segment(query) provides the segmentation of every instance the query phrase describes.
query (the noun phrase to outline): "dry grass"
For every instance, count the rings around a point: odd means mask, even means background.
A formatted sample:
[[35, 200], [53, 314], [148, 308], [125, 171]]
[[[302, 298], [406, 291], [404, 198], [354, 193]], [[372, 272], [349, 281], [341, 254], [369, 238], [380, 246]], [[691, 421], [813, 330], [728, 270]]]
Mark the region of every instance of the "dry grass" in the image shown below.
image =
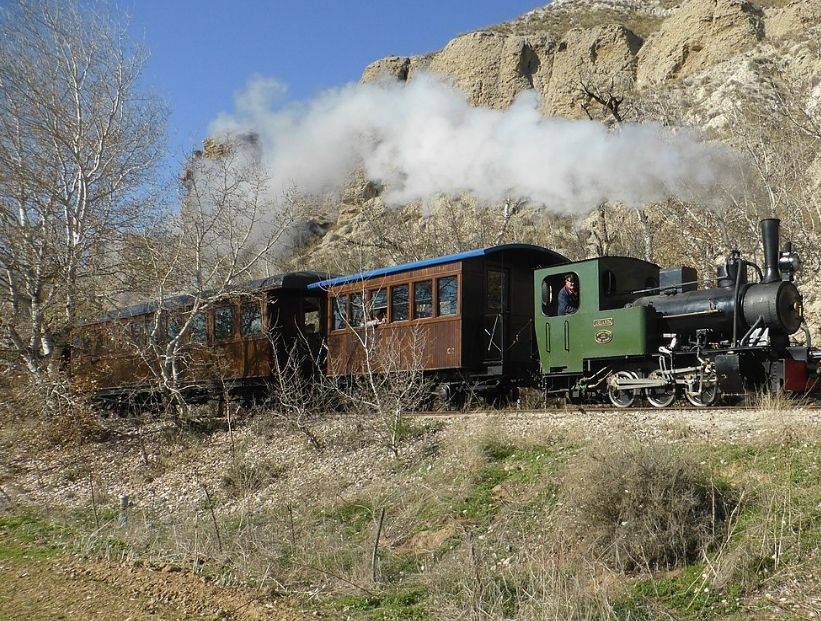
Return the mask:
[[[497, 417], [479, 417], [411, 439], [402, 459], [376, 450], [384, 477], [356, 485], [336, 479], [331, 468], [327, 482], [301, 502], [261, 503], [269, 488], [288, 485], [295, 472], [268, 473], [268, 455], [249, 449], [247, 459], [240, 439], [232, 460], [177, 511], [169, 513], [142, 502], [123, 527], [101, 482], [98, 486], [100, 505], [96, 519], [88, 509], [60, 519], [73, 525], [77, 550], [110, 558], [142, 559], [157, 567], [170, 563], [211, 577], [222, 583], [240, 583], [301, 596], [327, 618], [464, 619], [565, 619], [710, 618], [745, 610], [765, 583], [771, 591], [801, 576], [805, 582], [818, 555], [818, 444], [802, 432], [779, 426], [759, 443], [705, 443], [696, 436], [672, 443], [614, 439], [592, 445], [583, 434], [569, 439], [523, 419], [514, 425]], [[305, 441], [301, 450], [320, 468], [376, 438], [352, 424], [342, 433], [323, 433], [328, 446], [318, 453]], [[385, 508], [385, 522], [374, 562], [373, 551], [380, 509]], [[193, 444], [179, 465], [165, 463], [166, 468], [189, 468]]]
[[668, 445], [627, 440], [595, 447], [575, 471], [567, 487], [567, 500], [577, 534], [608, 566], [621, 571], [640, 569], [668, 569], [688, 562], [704, 553], [723, 534], [725, 522], [736, 506], [732, 491], [725, 485], [719, 485], [693, 456], [678, 453]]

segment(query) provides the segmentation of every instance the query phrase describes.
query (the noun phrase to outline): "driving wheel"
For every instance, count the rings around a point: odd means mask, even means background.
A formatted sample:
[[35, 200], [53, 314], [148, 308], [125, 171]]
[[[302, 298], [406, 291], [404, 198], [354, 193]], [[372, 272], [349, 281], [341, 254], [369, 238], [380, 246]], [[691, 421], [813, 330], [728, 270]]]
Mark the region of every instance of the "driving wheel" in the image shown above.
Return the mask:
[[[611, 385], [608, 389], [608, 397], [613, 405], [620, 408], [629, 408], [634, 402], [639, 393], [639, 389], [621, 389]], [[615, 378], [628, 380], [637, 378], [637, 374], [627, 371], [619, 371], [614, 376]]]
[[[644, 392], [647, 400], [652, 406], [659, 408], [667, 407], [675, 401], [677, 394], [675, 383], [671, 382], [662, 386], [646, 388]], [[660, 371], [653, 371], [648, 377], [648, 379], [659, 380], [665, 379]]]

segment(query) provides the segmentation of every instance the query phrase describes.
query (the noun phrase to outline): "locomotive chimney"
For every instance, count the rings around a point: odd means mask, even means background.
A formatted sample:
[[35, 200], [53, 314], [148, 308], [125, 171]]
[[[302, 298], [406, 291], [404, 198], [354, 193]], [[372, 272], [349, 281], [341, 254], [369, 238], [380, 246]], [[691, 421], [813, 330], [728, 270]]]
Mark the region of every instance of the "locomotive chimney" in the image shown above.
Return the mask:
[[781, 280], [778, 264], [779, 254], [779, 232], [780, 220], [773, 218], [761, 220], [760, 224], [765, 261], [764, 266], [763, 282], [766, 283], [776, 282]]

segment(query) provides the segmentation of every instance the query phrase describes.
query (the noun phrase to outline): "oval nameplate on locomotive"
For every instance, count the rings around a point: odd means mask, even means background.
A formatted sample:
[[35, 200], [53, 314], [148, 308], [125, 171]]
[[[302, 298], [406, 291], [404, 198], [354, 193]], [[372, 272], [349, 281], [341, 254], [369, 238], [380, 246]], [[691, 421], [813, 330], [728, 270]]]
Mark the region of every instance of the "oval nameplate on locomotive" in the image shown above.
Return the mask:
[[612, 331], [608, 330], [601, 330], [596, 333], [594, 337], [595, 341], [599, 344], [606, 344], [612, 341], [613, 335]]
[[595, 328], [607, 327], [611, 327], [615, 324], [613, 318], [597, 318], [599, 319], [594, 319], [592, 323]]

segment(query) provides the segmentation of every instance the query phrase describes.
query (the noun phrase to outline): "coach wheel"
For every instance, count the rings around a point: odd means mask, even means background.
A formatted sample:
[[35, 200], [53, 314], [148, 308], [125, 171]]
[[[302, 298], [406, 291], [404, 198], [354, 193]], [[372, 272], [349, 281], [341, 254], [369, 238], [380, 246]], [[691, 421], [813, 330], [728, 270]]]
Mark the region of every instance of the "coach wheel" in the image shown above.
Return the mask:
[[447, 411], [459, 410], [463, 407], [465, 400], [465, 392], [457, 384], [442, 384], [437, 387], [434, 400], [438, 401], [440, 409]]
[[[612, 404], [617, 407], [624, 408], [630, 407], [634, 402], [639, 393], [639, 389], [621, 389], [611, 385], [608, 389], [608, 396]], [[613, 377], [617, 379], [631, 380], [637, 377], [634, 373], [623, 371], [618, 371]]]
[[[648, 402], [653, 406], [659, 408], [667, 407], [675, 401], [676, 397], [676, 385], [671, 382], [663, 386], [645, 388], [645, 396]], [[648, 379], [663, 379], [662, 374], [658, 371], [653, 371], [648, 377]]]
[[714, 383], [703, 385], [701, 392], [694, 392], [686, 391], [685, 395], [688, 401], [693, 405], [697, 407], [706, 407], [712, 405], [717, 400], [718, 394], [717, 384]]

